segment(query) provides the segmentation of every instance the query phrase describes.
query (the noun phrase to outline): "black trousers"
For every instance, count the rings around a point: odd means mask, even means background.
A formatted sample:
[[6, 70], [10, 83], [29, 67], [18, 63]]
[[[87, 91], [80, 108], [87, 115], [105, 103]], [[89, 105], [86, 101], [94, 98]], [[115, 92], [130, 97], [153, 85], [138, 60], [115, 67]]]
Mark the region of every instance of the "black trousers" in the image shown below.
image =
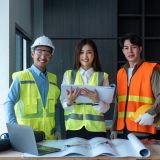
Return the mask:
[[91, 132], [86, 130], [84, 126], [83, 128], [82, 128], [79, 130], [73, 130], [75, 131], [71, 130], [67, 130], [66, 133], [66, 138], [81, 137], [81, 138], [90, 139], [96, 137], [103, 137], [107, 138], [106, 132]]

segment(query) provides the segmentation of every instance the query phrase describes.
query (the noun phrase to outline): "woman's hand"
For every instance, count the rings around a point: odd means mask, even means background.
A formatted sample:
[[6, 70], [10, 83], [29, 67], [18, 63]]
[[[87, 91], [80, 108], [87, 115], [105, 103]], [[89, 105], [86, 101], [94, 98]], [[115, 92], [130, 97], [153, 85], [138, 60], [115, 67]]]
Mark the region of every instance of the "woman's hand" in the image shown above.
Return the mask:
[[67, 92], [67, 105], [69, 106], [73, 105], [74, 102], [80, 93], [80, 88], [72, 89], [72, 86], [70, 90], [66, 90]]
[[98, 102], [100, 101], [98, 92], [96, 90], [92, 91], [87, 89], [88, 88], [83, 88], [82, 90], [81, 88], [80, 95], [81, 95], [85, 96], [93, 100], [95, 104], [96, 103], [100, 103]]

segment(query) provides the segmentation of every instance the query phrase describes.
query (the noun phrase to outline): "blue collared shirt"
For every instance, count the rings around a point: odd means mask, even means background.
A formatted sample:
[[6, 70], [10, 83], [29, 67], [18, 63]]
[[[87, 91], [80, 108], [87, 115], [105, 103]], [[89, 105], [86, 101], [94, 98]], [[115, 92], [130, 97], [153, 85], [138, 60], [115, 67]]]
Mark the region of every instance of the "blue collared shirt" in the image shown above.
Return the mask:
[[[18, 76], [12, 83], [9, 90], [5, 104], [6, 121], [9, 123], [17, 123], [17, 122], [14, 109], [15, 104], [17, 103], [20, 97], [20, 82]], [[43, 73], [36, 67], [33, 64], [29, 69], [29, 70], [32, 74], [35, 80], [39, 90], [42, 100], [44, 106], [46, 105], [46, 101], [48, 93], [48, 90], [49, 84], [47, 76], [47, 72]]]

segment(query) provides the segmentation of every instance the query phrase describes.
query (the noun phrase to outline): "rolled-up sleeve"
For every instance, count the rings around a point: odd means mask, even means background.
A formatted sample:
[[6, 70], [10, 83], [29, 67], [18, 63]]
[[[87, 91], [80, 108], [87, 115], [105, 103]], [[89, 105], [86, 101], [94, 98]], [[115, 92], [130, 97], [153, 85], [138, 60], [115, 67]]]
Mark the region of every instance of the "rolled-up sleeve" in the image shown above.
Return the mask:
[[160, 121], [160, 72], [156, 67], [153, 71], [151, 79], [152, 90], [155, 98], [155, 101], [151, 109], [147, 111], [149, 112], [148, 113], [152, 115], [156, 115], [155, 120], [154, 122], [156, 123], [159, 119]]

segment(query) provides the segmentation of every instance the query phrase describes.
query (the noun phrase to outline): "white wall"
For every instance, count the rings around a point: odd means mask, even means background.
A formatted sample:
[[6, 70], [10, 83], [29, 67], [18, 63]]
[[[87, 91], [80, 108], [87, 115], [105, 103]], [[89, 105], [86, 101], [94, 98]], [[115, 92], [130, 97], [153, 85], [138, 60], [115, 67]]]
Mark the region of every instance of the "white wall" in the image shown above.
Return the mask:
[[0, 50], [1, 48], [0, 55], [1, 59], [0, 66], [0, 134], [6, 130], [5, 123], [5, 121], [3, 107], [2, 103], [3, 105], [9, 86], [9, 0], [1, 0], [0, 20]]
[[21, 28], [22, 28], [25, 33], [31, 37], [33, 36], [32, 15], [32, 0], [1, 0], [0, 21], [0, 50], [1, 48], [0, 55], [1, 59], [0, 66], [0, 113], [0, 134], [6, 131], [5, 120], [3, 108], [4, 108], [2, 104], [5, 102], [6, 97], [11, 81], [11, 75], [15, 70], [15, 28], [16, 24]]

